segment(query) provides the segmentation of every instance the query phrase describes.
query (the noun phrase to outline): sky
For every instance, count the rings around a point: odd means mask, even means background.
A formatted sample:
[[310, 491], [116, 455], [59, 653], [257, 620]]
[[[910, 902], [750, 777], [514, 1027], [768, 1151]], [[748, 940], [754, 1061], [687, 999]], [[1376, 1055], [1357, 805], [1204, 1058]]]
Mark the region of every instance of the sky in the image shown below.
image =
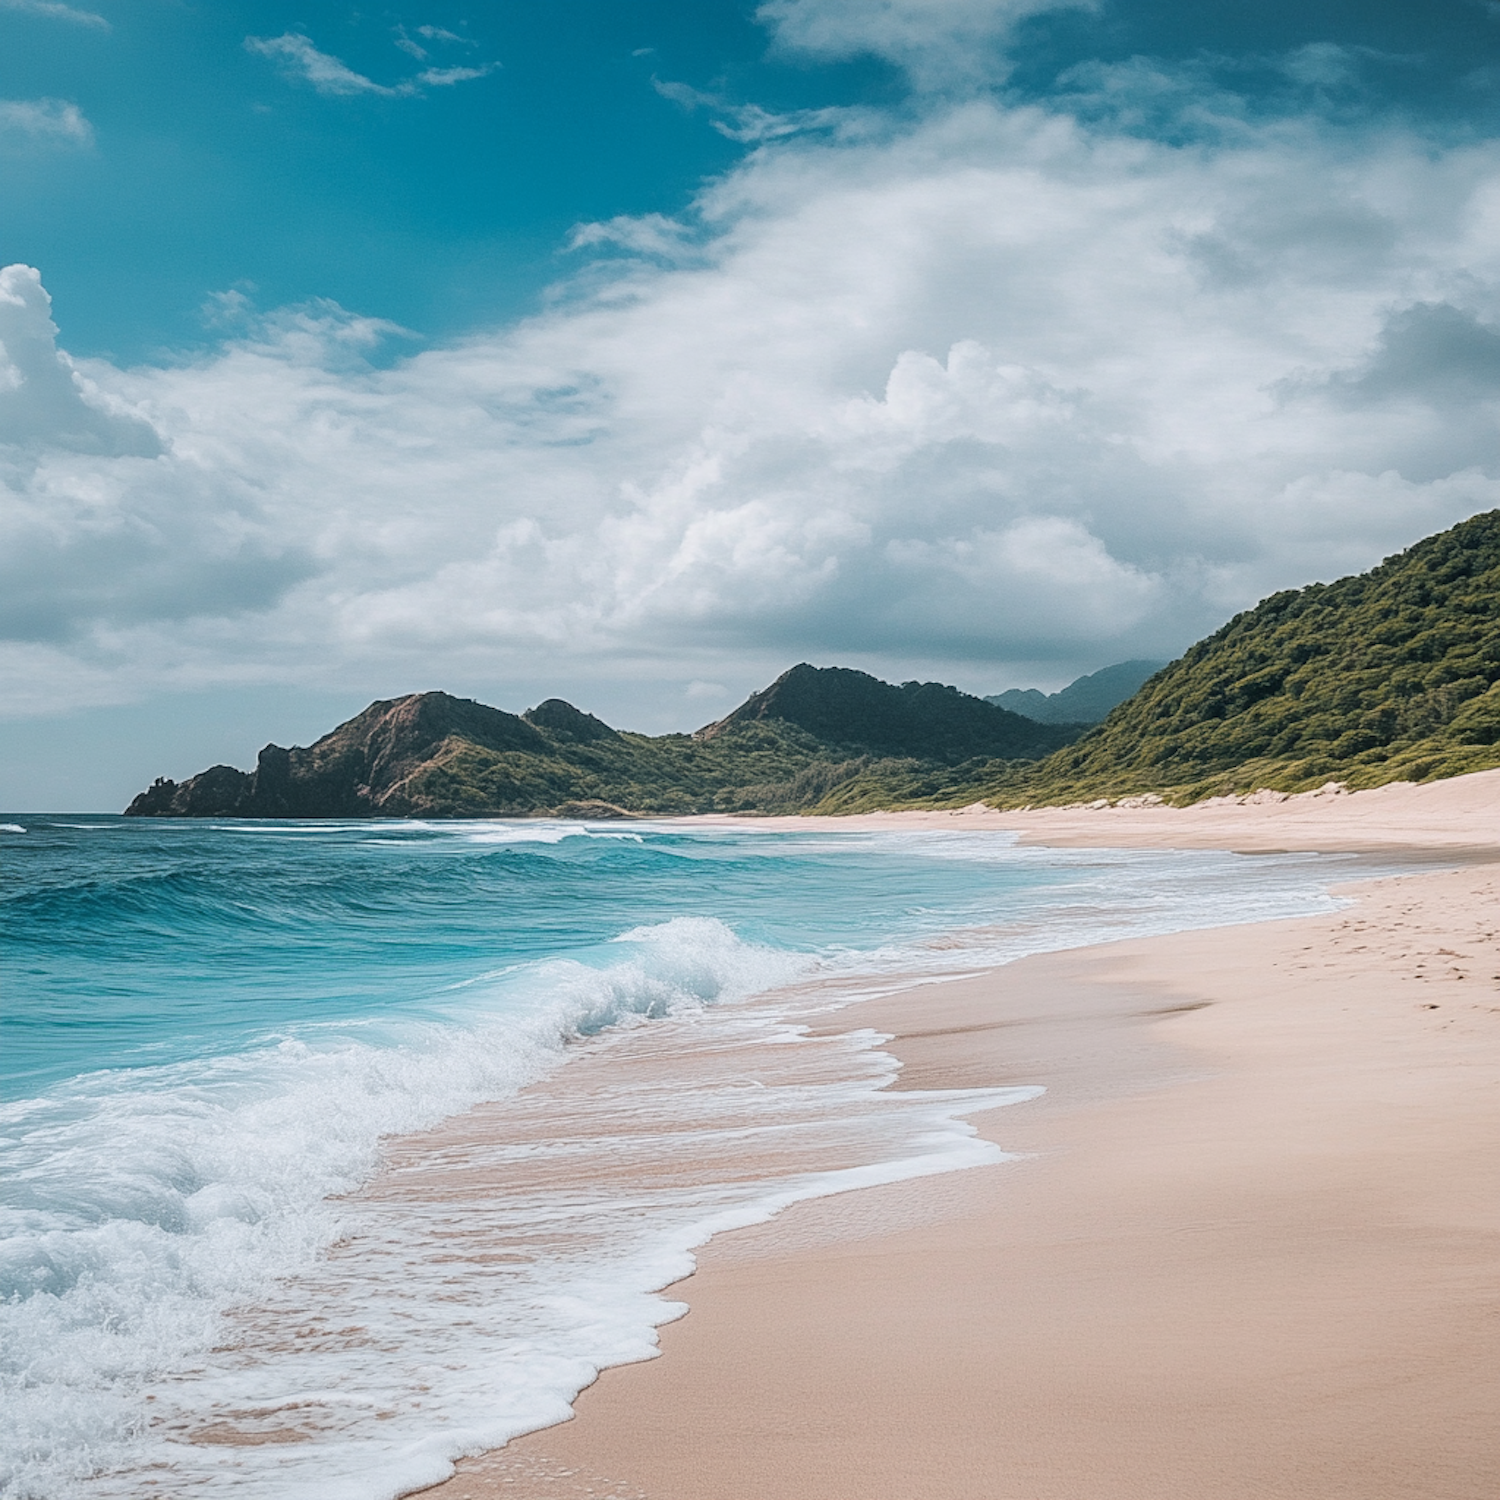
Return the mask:
[[624, 727], [661, 733], [709, 722], [798, 660], [950, 682], [973, 692], [1062, 684], [1120, 659], [1168, 658], [1270, 592], [1348, 574], [1500, 500], [1500, 4], [1476, 0], [1275, 0], [1249, 7], [1148, 0], [597, 0], [380, 7], [176, 0], [0, 0], [0, 807], [114, 811], [157, 774], [182, 778], [217, 760], [248, 767], [264, 742], [307, 743], [373, 699], [436, 687], [516, 711], [555, 694]]

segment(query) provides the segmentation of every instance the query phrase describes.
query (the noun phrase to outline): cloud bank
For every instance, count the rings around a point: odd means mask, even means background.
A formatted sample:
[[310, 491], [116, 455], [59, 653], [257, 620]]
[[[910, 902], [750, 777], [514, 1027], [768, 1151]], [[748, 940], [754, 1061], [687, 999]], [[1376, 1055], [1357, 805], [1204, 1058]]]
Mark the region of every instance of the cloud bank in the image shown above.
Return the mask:
[[1281, 117], [1168, 141], [1137, 136], [1115, 120], [973, 99], [936, 105], [917, 121], [767, 140], [683, 214], [580, 228], [577, 272], [531, 320], [390, 361], [390, 327], [325, 304], [260, 316], [212, 353], [174, 367], [123, 369], [62, 355], [37, 273], [14, 266], [0, 276], [0, 456], [6, 701], [19, 713], [215, 682], [435, 684], [637, 673], [678, 680], [692, 694], [804, 658], [934, 673], [988, 691], [1025, 669], [1055, 680], [1126, 657], [1169, 655], [1270, 590], [1343, 574], [1500, 499], [1495, 440], [1500, 404], [1500, 165], [1488, 143], [1439, 144], [1393, 127], [1353, 131]]

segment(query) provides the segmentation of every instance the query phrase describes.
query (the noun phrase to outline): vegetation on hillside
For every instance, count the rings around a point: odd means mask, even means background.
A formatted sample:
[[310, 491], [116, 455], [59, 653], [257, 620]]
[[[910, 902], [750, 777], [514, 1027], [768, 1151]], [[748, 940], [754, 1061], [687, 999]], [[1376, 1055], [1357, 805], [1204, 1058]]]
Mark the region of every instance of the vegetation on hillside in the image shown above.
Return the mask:
[[1479, 515], [1388, 559], [1366, 574], [1277, 594], [1238, 616], [1150, 678], [1136, 694], [1072, 744], [1044, 758], [940, 766], [881, 763], [860, 767], [807, 809], [824, 814], [899, 807], [954, 807], [981, 800], [997, 806], [1049, 805], [1147, 795], [1178, 803], [1267, 789], [1295, 792], [1338, 781], [1356, 790], [1398, 780], [1426, 781], [1500, 766], [1500, 510]]
[[911, 681], [893, 686], [856, 669], [816, 668], [803, 663], [782, 674], [770, 687], [753, 695], [726, 718], [699, 731], [696, 739], [709, 740], [759, 724], [780, 723], [802, 730], [825, 745], [846, 747], [879, 755], [951, 764], [978, 759], [1034, 757], [1072, 741], [1079, 734], [1076, 724], [1063, 728], [1043, 724], [943, 684]]
[[1500, 766], [1500, 511], [1491, 511], [1425, 540], [1364, 574], [1273, 595], [1191, 648], [1076, 744], [1030, 766], [999, 768], [985, 795], [1002, 806], [1154, 793], [1179, 802], [1264, 788], [1297, 792], [1337, 779], [1356, 789], [1396, 780], [1429, 780]]
[[821, 805], [855, 782], [921, 790], [931, 777], [945, 786], [1005, 764], [1006, 757], [1050, 751], [1079, 732], [1037, 725], [948, 687], [911, 683], [898, 688], [856, 671], [796, 667], [730, 717], [693, 735], [646, 736], [616, 730], [561, 700], [549, 700], [520, 716], [437, 692], [378, 702], [307, 748], [265, 747], [253, 772], [215, 766], [181, 784], [161, 779], [132, 802], [128, 815], [183, 817], [471, 817], [552, 814], [599, 816], [708, 812], [795, 812]]
[[265, 748], [254, 774], [217, 766], [181, 785], [161, 780], [131, 804], [132, 815], [292, 817], [678, 814], [704, 811], [840, 813], [899, 807], [1050, 804], [1152, 794], [1176, 802], [1267, 788], [1297, 792], [1335, 779], [1357, 789], [1399, 779], [1427, 780], [1500, 765], [1500, 513], [1481, 514], [1392, 558], [1366, 574], [1274, 595], [1189, 649], [1093, 729], [1039, 724], [938, 684], [891, 685], [850, 669], [796, 667], [723, 720], [693, 735], [648, 736], [617, 731], [557, 699], [518, 716], [436, 692], [376, 704], [307, 749]]
[[712, 811], [795, 811], [806, 805], [806, 796], [851, 776], [870, 761], [831, 761], [827, 747], [793, 726], [773, 723], [743, 727], [708, 742], [689, 735], [650, 736], [618, 731], [610, 739], [550, 748], [548, 752], [496, 751], [456, 738], [406, 783], [406, 797], [431, 817], [523, 814], [555, 810], [566, 804], [591, 804], [595, 816], [623, 812], [664, 815]]

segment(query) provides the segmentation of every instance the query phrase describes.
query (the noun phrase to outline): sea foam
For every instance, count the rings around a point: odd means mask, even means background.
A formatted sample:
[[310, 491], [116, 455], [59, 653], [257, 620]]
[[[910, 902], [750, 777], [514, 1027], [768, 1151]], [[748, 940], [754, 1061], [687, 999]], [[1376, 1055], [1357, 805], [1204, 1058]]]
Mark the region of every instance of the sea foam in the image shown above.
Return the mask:
[[969, 1113], [1027, 1097], [1027, 1091], [891, 1092], [896, 1066], [871, 1033], [815, 1037], [801, 1022], [814, 1010], [870, 992], [1105, 937], [1329, 908], [1322, 865], [1303, 860], [1032, 850], [972, 835], [776, 836], [566, 825], [253, 825], [140, 828], [81, 823], [38, 830], [35, 874], [10, 904], [11, 931], [43, 980], [31, 1015], [64, 1014], [57, 1045], [110, 1017], [109, 1060], [0, 1105], [0, 1489], [19, 1500], [199, 1493], [376, 1500], [441, 1479], [454, 1457], [566, 1417], [571, 1399], [603, 1367], [653, 1354], [656, 1327], [681, 1309], [656, 1294], [691, 1269], [694, 1245], [807, 1197], [1003, 1158], [966, 1123]]
[[558, 1064], [567, 1039], [620, 1023], [739, 998], [795, 977], [807, 960], [743, 943], [718, 920], [687, 918], [620, 934], [617, 962], [601, 969], [567, 959], [512, 966], [467, 985], [455, 998], [451, 1022], [369, 1022], [378, 1037], [362, 1042], [348, 1024], [231, 1055], [83, 1076], [43, 1097], [0, 1106], [0, 1159], [10, 1186], [0, 1213], [0, 1401], [7, 1413], [3, 1483], [20, 1496], [55, 1496], [60, 1480], [143, 1459], [150, 1446], [142, 1420], [141, 1396], [165, 1372], [187, 1368], [220, 1334], [221, 1311], [309, 1268], [338, 1233], [348, 1211], [336, 1203], [375, 1171], [382, 1138], [418, 1131], [479, 1102], [506, 1097]]

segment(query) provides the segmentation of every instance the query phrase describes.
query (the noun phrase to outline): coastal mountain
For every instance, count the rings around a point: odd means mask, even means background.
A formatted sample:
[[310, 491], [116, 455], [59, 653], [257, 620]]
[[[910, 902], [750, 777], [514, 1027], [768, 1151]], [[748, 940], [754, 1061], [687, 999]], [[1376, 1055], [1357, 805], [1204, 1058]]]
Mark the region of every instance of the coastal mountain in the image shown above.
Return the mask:
[[912, 757], [953, 764], [976, 758], [1011, 758], [1036, 756], [1055, 746], [1057, 737], [1018, 714], [947, 685], [910, 681], [895, 687], [861, 671], [836, 667], [819, 669], [803, 663], [789, 670], [722, 720], [699, 731], [696, 737], [706, 741], [749, 725], [774, 721], [796, 726], [821, 742], [889, 756]]
[[862, 672], [800, 665], [722, 720], [691, 735], [648, 736], [619, 731], [560, 699], [550, 699], [519, 716], [437, 691], [377, 702], [309, 747], [265, 746], [251, 773], [221, 764], [180, 783], [161, 778], [132, 801], [126, 816], [297, 818], [349, 817], [592, 816], [711, 811], [794, 811], [818, 806], [841, 786], [865, 776], [917, 787], [927, 796], [993, 772], [1007, 759], [1044, 754], [1071, 740], [1077, 731], [1035, 723], [939, 684], [888, 685]]
[[[556, 698], [517, 716], [436, 691], [377, 703], [308, 748], [265, 747], [253, 773], [218, 765], [180, 784], [161, 779], [131, 802], [128, 815], [279, 817], [617, 815], [636, 813], [855, 811], [902, 806], [951, 806], [982, 799], [1006, 807], [1153, 794], [1178, 802], [1266, 788], [1296, 792], [1334, 779], [1359, 788], [1400, 779], [1427, 780], [1500, 765], [1500, 511], [1493, 510], [1419, 543], [1367, 573], [1272, 595], [1163, 667], [1095, 727], [1041, 722], [936, 683], [887, 684], [856, 670], [798, 665], [725, 717], [691, 735], [646, 736], [618, 730]], [[1151, 663], [1125, 663], [1074, 683], [1054, 700], [1105, 677], [1109, 692]]]
[[1396, 780], [1427, 780], [1500, 766], [1500, 511], [1490, 511], [1426, 539], [1364, 574], [1273, 595], [1188, 650], [1075, 745], [1027, 768], [1008, 768], [987, 792], [1002, 804], [1053, 802], [1154, 792], [1181, 801], [1266, 788], [1296, 792], [1337, 779], [1356, 789]]
[[[218, 765], [179, 785], [160, 779], [131, 803], [126, 815], [144, 816], [353, 817], [408, 814], [422, 795], [412, 787], [467, 747], [497, 755], [546, 755], [552, 748], [551, 738], [529, 720], [471, 701], [436, 692], [377, 702], [307, 748], [287, 749], [270, 743], [259, 754], [256, 769], [250, 773]], [[554, 699], [534, 710], [546, 723], [561, 722], [570, 739], [573, 715], [611, 734], [606, 725]]]
[[1052, 724], [1094, 724], [1103, 720], [1111, 710], [1134, 695], [1166, 662], [1147, 660], [1129, 660], [1078, 678], [1058, 692], [1045, 694], [1036, 689], [1011, 689], [987, 697], [985, 701], [1038, 722]]

